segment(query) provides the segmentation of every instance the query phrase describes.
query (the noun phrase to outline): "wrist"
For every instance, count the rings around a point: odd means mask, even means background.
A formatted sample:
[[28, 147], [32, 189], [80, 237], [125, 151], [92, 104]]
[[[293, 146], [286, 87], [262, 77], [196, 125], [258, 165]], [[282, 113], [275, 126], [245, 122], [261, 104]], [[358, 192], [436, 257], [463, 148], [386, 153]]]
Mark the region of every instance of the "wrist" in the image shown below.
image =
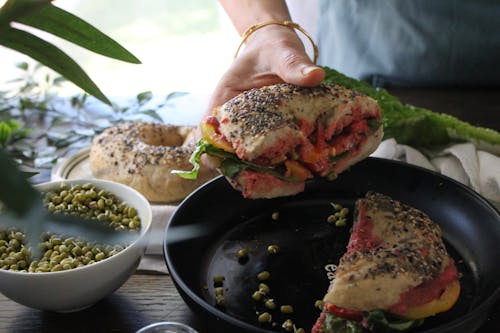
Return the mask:
[[293, 28], [276, 24], [272, 24], [265, 26], [256, 30], [248, 36], [244, 44], [245, 45], [256, 43], [266, 42], [275, 40], [290, 39], [295, 39], [299, 40], [300, 39], [296, 33]]
[[236, 58], [242, 45], [246, 47], [254, 47], [262, 49], [279, 47], [283, 46], [288, 47], [305, 49], [302, 40], [298, 37], [297, 30], [303, 34], [308, 38], [312, 45], [314, 50], [314, 63], [316, 62], [318, 54], [318, 50], [317, 46], [310, 35], [298, 24], [289, 20], [279, 21], [271, 20], [256, 24], [250, 27], [243, 33], [241, 42], [235, 54]]

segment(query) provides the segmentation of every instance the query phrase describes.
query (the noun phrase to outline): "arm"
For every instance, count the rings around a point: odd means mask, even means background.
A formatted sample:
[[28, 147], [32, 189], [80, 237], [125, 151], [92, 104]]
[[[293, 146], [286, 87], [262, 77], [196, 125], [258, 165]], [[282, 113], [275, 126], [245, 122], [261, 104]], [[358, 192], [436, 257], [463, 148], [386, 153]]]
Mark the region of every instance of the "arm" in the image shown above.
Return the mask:
[[267, 21], [276, 20], [290, 20], [290, 16], [285, 1], [281, 0], [245, 0], [241, 1], [227, 0], [218, 0], [228, 15], [239, 34], [242, 35], [247, 28], [255, 24]]
[[[220, 80], [212, 96], [209, 106], [209, 113], [214, 108], [243, 91], [256, 87], [285, 82], [306, 86], [313, 86], [319, 84], [324, 77], [324, 70], [314, 65], [307, 55], [301, 40], [293, 29], [278, 25], [268, 25], [252, 33], [246, 41], [243, 49]], [[239, 33], [243, 34], [249, 27], [258, 23], [275, 20], [280, 21], [291, 19], [285, 2], [281, 0], [219, 0]]]

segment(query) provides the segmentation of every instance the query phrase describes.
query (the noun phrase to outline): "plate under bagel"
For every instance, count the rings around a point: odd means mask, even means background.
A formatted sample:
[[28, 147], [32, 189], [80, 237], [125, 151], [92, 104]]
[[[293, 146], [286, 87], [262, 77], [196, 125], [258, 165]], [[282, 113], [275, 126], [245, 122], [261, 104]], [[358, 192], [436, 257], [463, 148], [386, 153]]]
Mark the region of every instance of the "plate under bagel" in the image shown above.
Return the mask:
[[[342, 174], [335, 181], [315, 180], [308, 183], [304, 192], [293, 197], [253, 200], [245, 199], [221, 177], [206, 183], [183, 201], [172, 216], [166, 230], [164, 246], [165, 259], [173, 280], [179, 292], [188, 305], [221, 332], [285, 332], [281, 326], [284, 320], [290, 319], [309, 332], [320, 312], [314, 305], [315, 301], [322, 298], [328, 287], [334, 266], [345, 251], [352, 222], [352, 212], [345, 227], [338, 227], [327, 222], [327, 217], [334, 212], [331, 203], [338, 203], [353, 210], [355, 201], [369, 191], [377, 191], [423, 211], [441, 226], [446, 245], [459, 270], [462, 290], [457, 304], [449, 311], [427, 319], [415, 332], [472, 332], [484, 322], [491, 307], [500, 296], [500, 266], [496, 255], [500, 241], [500, 214], [487, 200], [463, 185], [439, 174], [400, 162], [369, 157]], [[253, 292], [258, 289], [257, 273], [267, 270], [271, 275], [266, 282], [270, 288], [270, 296], [278, 306], [278, 310], [271, 311], [252, 299]], [[214, 276], [223, 276], [224, 306], [216, 306]], [[257, 312], [269, 311], [274, 316], [271, 324], [258, 324]], [[279, 305], [293, 305], [294, 313], [284, 315], [280, 313]], [[248, 249], [248, 258], [242, 260], [237, 257], [238, 249]], [[273, 255], [266, 250], [269, 245], [277, 245], [280, 251]]]

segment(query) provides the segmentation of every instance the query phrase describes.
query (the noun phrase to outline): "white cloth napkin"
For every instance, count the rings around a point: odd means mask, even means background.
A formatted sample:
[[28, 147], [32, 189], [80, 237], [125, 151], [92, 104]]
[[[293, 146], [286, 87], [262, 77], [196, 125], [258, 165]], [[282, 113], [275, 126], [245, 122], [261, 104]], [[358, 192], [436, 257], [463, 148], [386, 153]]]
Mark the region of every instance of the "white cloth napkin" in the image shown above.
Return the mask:
[[167, 224], [177, 206], [173, 205], [166, 205], [152, 204], [152, 224], [150, 232], [149, 242], [145, 252], [145, 255], [142, 259], [138, 267], [138, 270], [144, 272], [168, 273], [168, 272], [163, 254], [163, 241]]
[[403, 161], [438, 172], [468, 186], [486, 198], [497, 207], [500, 207], [500, 157], [484, 151], [479, 150], [471, 143], [453, 144], [439, 151], [427, 150], [418, 150], [407, 145], [399, 144], [393, 139], [387, 139], [382, 142], [377, 149], [371, 156]]

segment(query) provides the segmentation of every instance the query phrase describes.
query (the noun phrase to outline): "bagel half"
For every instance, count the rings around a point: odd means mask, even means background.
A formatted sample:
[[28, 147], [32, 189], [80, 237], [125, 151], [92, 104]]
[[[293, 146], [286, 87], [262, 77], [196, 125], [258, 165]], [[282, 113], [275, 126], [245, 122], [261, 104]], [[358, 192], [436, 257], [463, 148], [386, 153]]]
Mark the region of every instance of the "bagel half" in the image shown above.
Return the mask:
[[200, 125], [203, 137], [199, 151], [220, 158], [220, 170], [227, 178], [234, 188], [241, 191], [246, 198], [269, 198], [292, 195], [303, 191], [306, 180], [316, 176], [332, 179], [352, 165], [365, 158], [377, 148], [383, 136], [383, 129], [380, 110], [376, 100], [339, 86], [324, 84], [311, 88], [300, 87], [289, 84], [278, 84], [245, 91], [214, 110], [213, 115], [206, 118]]
[[449, 255], [442, 239], [440, 227], [421, 211], [379, 193], [369, 192], [364, 198], [357, 200], [355, 218], [346, 252], [340, 260], [333, 279], [325, 296], [323, 311], [312, 331], [314, 333], [343, 333], [347, 327], [353, 328], [353, 332], [404, 331], [422, 324], [423, 319], [448, 310], [457, 302], [460, 292], [458, 273], [453, 260]]
[[177, 202], [181, 200], [203, 183], [216, 176], [218, 172], [205, 168], [201, 168], [198, 179], [183, 179], [172, 174], [171, 170], [182, 169], [191, 169], [189, 159], [194, 150], [195, 143], [193, 133], [195, 126], [179, 126], [137, 121], [124, 123], [107, 129], [93, 139], [90, 151], [90, 168], [94, 177], [118, 182], [130, 186], [140, 192], [151, 202], [166, 203]]

